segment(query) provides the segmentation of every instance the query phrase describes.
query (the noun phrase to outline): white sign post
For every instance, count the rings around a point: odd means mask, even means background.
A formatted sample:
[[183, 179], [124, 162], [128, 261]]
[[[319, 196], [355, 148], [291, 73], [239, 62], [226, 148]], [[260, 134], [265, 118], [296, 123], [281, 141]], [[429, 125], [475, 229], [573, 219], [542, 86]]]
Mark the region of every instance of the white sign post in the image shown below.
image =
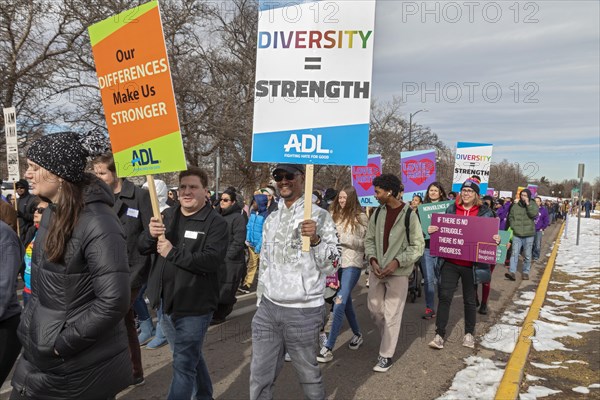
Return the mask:
[[7, 155], [8, 179], [14, 183], [20, 179], [19, 164], [19, 158], [17, 137], [16, 114], [15, 107], [3, 108], [5, 127], [5, 131]]

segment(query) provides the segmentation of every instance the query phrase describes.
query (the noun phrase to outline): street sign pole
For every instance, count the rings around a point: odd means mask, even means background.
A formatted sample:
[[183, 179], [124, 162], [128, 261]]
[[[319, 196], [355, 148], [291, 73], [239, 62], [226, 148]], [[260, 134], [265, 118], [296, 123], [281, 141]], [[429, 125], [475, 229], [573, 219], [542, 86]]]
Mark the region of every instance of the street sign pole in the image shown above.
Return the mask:
[[579, 206], [576, 208], [578, 215], [576, 243], [577, 247], [579, 244], [580, 230], [581, 212], [581, 208], [583, 204], [583, 193], [582, 189], [583, 185], [584, 169], [584, 164], [579, 164], [578, 167], [578, 178], [580, 179], [579, 192]]

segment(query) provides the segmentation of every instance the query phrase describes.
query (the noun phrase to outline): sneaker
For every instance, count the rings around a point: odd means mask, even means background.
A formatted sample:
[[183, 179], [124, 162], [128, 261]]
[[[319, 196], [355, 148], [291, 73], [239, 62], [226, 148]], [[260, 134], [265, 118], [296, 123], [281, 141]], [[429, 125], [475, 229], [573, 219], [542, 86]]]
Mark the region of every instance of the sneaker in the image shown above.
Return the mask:
[[366, 282], [366, 287], [369, 288], [369, 277], [367, 277]]
[[483, 315], [487, 315], [488, 312], [487, 305], [486, 303], [482, 303], [480, 307], [479, 308], [478, 312]]
[[290, 356], [288, 352], [286, 352], [284, 356], [284, 361], [286, 362], [290, 362], [292, 361]]
[[132, 385], [133, 386], [141, 386], [145, 384], [145, 380], [144, 377], [137, 377], [139, 378], [134, 378]]
[[387, 372], [392, 365], [392, 359], [390, 358], [382, 357], [380, 356], [378, 361], [377, 364], [373, 367], [373, 371], [378, 372]]
[[513, 281], [517, 280], [516, 279], [515, 273], [511, 272], [507, 272], [506, 274], [505, 272], [505, 277], [510, 280]]
[[522, 278], [524, 280], [529, 280], [530, 278], [528, 273], [523, 273]]
[[353, 335], [349, 343], [349, 348], [352, 350], [358, 350], [359, 348], [363, 343], [363, 339], [362, 334], [358, 334], [360, 335]]
[[324, 347], [328, 339], [327, 334], [324, 332], [320, 332], [319, 337], [319, 345], [321, 348]]
[[146, 349], [150, 350], [154, 350], [162, 347], [166, 345], [168, 342], [166, 338], [159, 338], [155, 336], [145, 347]]
[[443, 349], [444, 347], [444, 339], [438, 334], [436, 334], [433, 340], [428, 344], [429, 346], [430, 347], [436, 349]]
[[469, 348], [474, 349], [475, 345], [475, 340], [472, 334], [468, 333], [464, 336], [462, 345]]
[[436, 315], [434, 311], [435, 310], [429, 309], [431, 308], [426, 308], [426, 310], [424, 314], [423, 313], [422, 318], [428, 320], [434, 318]]
[[320, 351], [317, 357], [317, 361], [322, 363], [326, 363], [332, 361], [333, 359], [333, 355], [331, 350], [324, 346], [323, 346]]
[[238, 291], [245, 294], [249, 294], [250, 292], [250, 287], [247, 285], [243, 285], [237, 289], [239, 290]]

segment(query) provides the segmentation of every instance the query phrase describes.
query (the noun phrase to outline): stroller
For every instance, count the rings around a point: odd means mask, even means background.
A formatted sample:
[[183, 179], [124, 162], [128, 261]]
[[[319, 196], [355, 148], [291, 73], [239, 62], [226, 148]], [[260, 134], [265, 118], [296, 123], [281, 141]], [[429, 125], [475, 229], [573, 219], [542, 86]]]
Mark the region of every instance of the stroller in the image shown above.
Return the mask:
[[416, 298], [422, 296], [422, 274], [420, 270], [420, 260], [414, 264], [412, 272], [409, 277], [408, 290], [408, 295], [412, 303], [416, 302]]

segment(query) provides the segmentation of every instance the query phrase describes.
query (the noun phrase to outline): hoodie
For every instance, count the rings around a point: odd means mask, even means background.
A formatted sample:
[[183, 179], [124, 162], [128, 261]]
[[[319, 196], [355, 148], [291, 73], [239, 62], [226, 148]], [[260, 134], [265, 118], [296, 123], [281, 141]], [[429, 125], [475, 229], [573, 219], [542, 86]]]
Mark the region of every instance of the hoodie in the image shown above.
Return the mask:
[[254, 200], [258, 207], [257, 211], [252, 210], [247, 224], [246, 242], [253, 248], [255, 253], [259, 254], [262, 246], [262, 237], [264, 221], [268, 215], [267, 205], [268, 201], [267, 195], [261, 194], [254, 195]]
[[[166, 209], [170, 207], [167, 203], [168, 197], [168, 190], [167, 186], [164, 181], [155, 179], [155, 188], [157, 193], [157, 197], [159, 202], [159, 208], [161, 213]], [[142, 188], [149, 190], [147, 182], [143, 184]]]
[[511, 207], [508, 218], [508, 225], [512, 228], [514, 236], [521, 237], [529, 237], [535, 235], [535, 225], [534, 220], [539, 212], [538, 206], [531, 198], [531, 193], [528, 189], [525, 189], [521, 192], [527, 194], [530, 200], [528, 206], [521, 199]]
[[313, 206], [311, 217], [317, 223], [317, 233], [320, 237], [320, 242], [315, 246], [311, 246], [308, 252], [302, 252], [302, 239], [300, 225], [304, 218], [304, 197], [300, 197], [288, 208], [282, 198], [279, 202], [278, 209], [270, 214], [265, 221], [263, 232], [262, 250], [260, 254], [260, 264], [257, 293], [258, 303], [260, 304], [261, 294], [279, 306], [294, 308], [312, 308], [324, 305], [324, 294], [326, 276], [336, 272], [340, 263], [340, 252], [336, 229], [330, 214], [325, 210], [319, 207]]

